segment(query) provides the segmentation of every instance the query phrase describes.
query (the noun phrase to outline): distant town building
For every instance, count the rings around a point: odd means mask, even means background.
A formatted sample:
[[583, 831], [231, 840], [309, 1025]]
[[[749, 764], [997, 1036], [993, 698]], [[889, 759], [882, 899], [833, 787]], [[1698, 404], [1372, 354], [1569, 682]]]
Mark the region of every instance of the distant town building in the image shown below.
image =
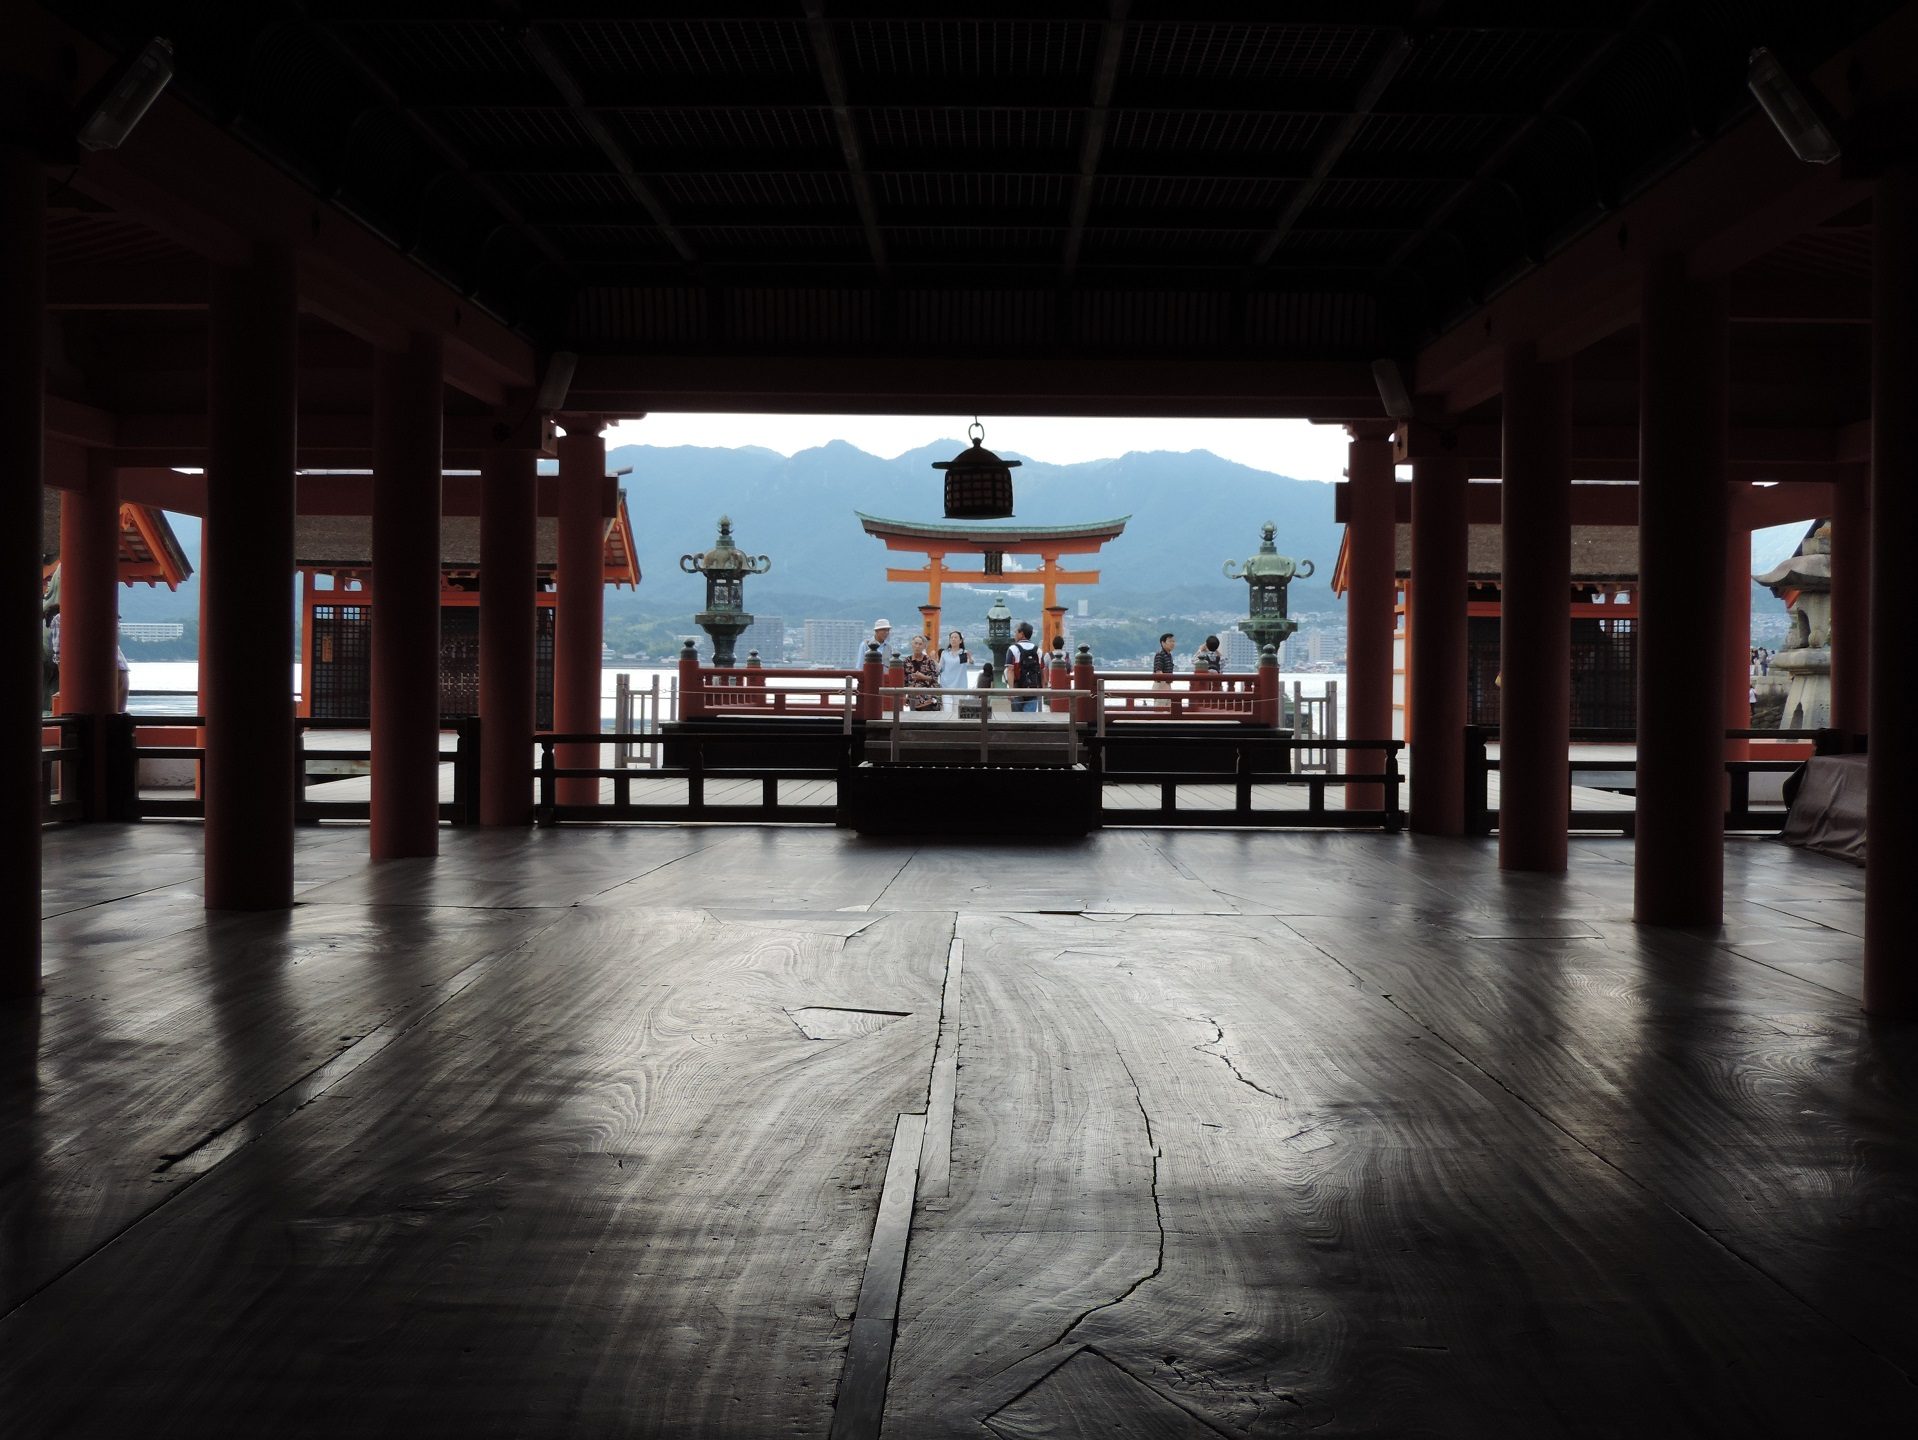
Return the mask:
[[1089, 600], [1085, 598], [1080, 598], [1077, 602], [1077, 616], [1082, 619], [1089, 616]]
[[1256, 669], [1258, 657], [1257, 648], [1252, 638], [1235, 629], [1222, 629], [1219, 633], [1226, 666], [1229, 671], [1240, 672]]
[[120, 637], [124, 643], [139, 644], [157, 643], [179, 639], [184, 635], [184, 625], [179, 622], [132, 622], [124, 621], [119, 624]]
[[739, 642], [741, 655], [750, 650], [757, 650], [764, 664], [777, 667], [784, 659], [786, 639], [786, 624], [783, 617], [755, 614], [753, 622], [742, 635]]
[[808, 619], [804, 621], [803, 639], [804, 657], [808, 663], [835, 668], [852, 668], [858, 665], [863, 644], [870, 631], [855, 620]]

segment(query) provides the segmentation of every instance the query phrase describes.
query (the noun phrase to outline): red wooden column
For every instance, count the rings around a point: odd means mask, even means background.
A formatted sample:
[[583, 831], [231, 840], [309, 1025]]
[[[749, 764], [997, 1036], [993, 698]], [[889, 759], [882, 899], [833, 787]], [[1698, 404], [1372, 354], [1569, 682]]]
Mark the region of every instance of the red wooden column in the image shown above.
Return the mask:
[[1918, 390], [1918, 167], [1908, 162], [1896, 165], [1874, 184], [1874, 226], [1870, 528], [1869, 734], [1864, 1006], [1870, 1014], [1901, 1020], [1918, 1020], [1918, 949], [1911, 940], [1918, 927], [1918, 841], [1908, 812], [1918, 783], [1918, 756], [1910, 742], [1912, 718], [1918, 711], [1918, 683], [1905, 640], [1903, 619], [1910, 602], [1910, 541], [1918, 529], [1918, 416], [1911, 399]]
[[1411, 829], [1421, 833], [1458, 836], [1464, 832], [1464, 732], [1467, 710], [1467, 562], [1466, 468], [1446, 433], [1413, 426], [1407, 444], [1412, 464], [1412, 560], [1410, 593]]
[[1832, 727], [1845, 733], [1863, 733], [1868, 725], [1869, 625], [1871, 551], [1868, 497], [1869, 474], [1843, 474], [1833, 485], [1831, 580]]
[[415, 333], [403, 352], [378, 352], [375, 361], [372, 616], [370, 853], [375, 860], [437, 855], [439, 835], [439, 640], [443, 379], [442, 344], [437, 336]]
[[532, 747], [536, 710], [536, 618], [537, 452], [529, 448], [501, 446], [490, 448], [482, 458], [479, 704], [481, 728], [479, 823], [489, 826], [524, 826], [532, 821]]
[[[1752, 682], [1750, 672], [1751, 628], [1751, 508], [1749, 487], [1741, 484], [1728, 487], [1725, 537], [1724, 598], [1722, 642], [1723, 672], [1721, 677], [1722, 723], [1724, 730], [1750, 729]], [[1728, 760], [1750, 759], [1750, 741], [1726, 739], [1721, 754]]]
[[1638, 647], [1635, 917], [1641, 924], [1715, 926], [1723, 920], [1723, 687], [1727, 490], [1727, 325], [1723, 295], [1687, 275], [1681, 258], [1661, 255], [1647, 267], [1640, 332], [1640, 631]]
[[203, 713], [205, 720], [205, 896], [208, 909], [265, 909], [291, 906], [293, 882], [293, 550], [297, 368], [297, 296], [293, 256], [283, 247], [262, 245], [246, 264], [214, 267], [209, 320], [209, 427], [206, 528], [203, 537]]
[[61, 713], [103, 715], [117, 709], [116, 665], [119, 510], [117, 472], [89, 452], [85, 487], [61, 491], [60, 669], [59, 686]]
[[[120, 508], [117, 471], [99, 451], [89, 451], [83, 488], [61, 491], [61, 583], [59, 707], [62, 714], [96, 717], [92, 729], [96, 744], [105, 739], [103, 718], [118, 711], [117, 625]], [[94, 814], [104, 814], [106, 764], [95, 763], [92, 776]]]
[[[559, 733], [599, 733], [601, 728], [601, 663], [603, 637], [605, 520], [602, 512], [605, 470], [604, 418], [595, 414], [561, 417], [567, 433], [558, 443], [560, 489], [556, 586], [554, 709], [554, 730]], [[561, 804], [597, 804], [600, 789], [595, 778], [559, 780], [556, 797]], [[599, 763], [598, 745], [559, 746], [556, 758], [560, 767], [595, 768]]]
[[1514, 347], [1503, 355], [1501, 620], [1500, 629], [1500, 868], [1557, 873], [1567, 866], [1569, 820], [1571, 455], [1572, 395], [1570, 363], [1540, 361], [1532, 347]]
[[41, 878], [40, 764], [42, 689], [41, 569], [46, 170], [37, 156], [20, 144], [0, 142], [0, 477], [0, 653], [0, 828], [9, 859], [0, 869], [0, 1001], [24, 999], [39, 993]]
[[[1347, 592], [1346, 599], [1348, 632], [1346, 738], [1388, 739], [1392, 726], [1393, 646], [1396, 600], [1396, 489], [1391, 426], [1382, 422], [1348, 426]], [[1378, 809], [1384, 805], [1382, 784], [1360, 783], [1346, 786], [1347, 808]], [[1384, 770], [1384, 751], [1347, 751], [1345, 763], [1348, 772], [1378, 774]]]

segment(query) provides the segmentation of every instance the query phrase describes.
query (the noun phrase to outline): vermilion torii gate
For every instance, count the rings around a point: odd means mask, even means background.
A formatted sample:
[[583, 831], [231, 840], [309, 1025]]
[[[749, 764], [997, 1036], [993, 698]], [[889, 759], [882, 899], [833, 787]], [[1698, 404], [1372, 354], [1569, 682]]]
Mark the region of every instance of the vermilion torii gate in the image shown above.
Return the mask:
[[[938, 646], [944, 583], [1027, 583], [1035, 577], [1041, 585], [1045, 625], [1041, 641], [1047, 645], [1064, 636], [1066, 608], [1058, 603], [1058, 586], [1098, 584], [1099, 570], [1067, 570], [1058, 563], [1062, 555], [1095, 554], [1123, 532], [1130, 516], [1078, 525], [1051, 526], [947, 524], [886, 519], [857, 512], [865, 532], [882, 540], [889, 551], [924, 553], [927, 562], [918, 568], [888, 567], [886, 577], [890, 582], [925, 583], [929, 600], [919, 607], [924, 635], [935, 650]], [[1041, 562], [1038, 572], [1004, 572], [1005, 555], [1034, 556]], [[945, 562], [953, 553], [980, 555], [978, 569], [954, 569]]]

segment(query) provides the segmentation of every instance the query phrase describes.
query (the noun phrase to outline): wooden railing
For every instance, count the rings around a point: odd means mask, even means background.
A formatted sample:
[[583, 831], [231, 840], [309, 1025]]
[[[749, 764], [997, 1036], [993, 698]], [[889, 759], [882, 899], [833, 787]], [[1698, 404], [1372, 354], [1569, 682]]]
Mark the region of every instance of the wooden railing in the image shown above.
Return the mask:
[[[203, 716], [121, 716], [112, 717], [108, 747], [108, 807], [111, 818], [129, 820], [164, 818], [204, 818], [205, 747], [197, 743], [197, 731], [206, 724]], [[296, 718], [293, 763], [296, 821], [368, 819], [371, 804], [366, 800], [309, 799], [309, 758], [322, 755], [338, 760], [371, 761], [368, 747], [308, 749], [304, 737], [313, 731], [366, 731], [364, 721]], [[475, 717], [448, 717], [442, 725], [453, 737], [452, 748], [437, 751], [438, 762], [453, 764], [453, 798], [439, 805], [440, 819], [455, 825], [477, 823], [479, 744], [479, 720]], [[143, 792], [138, 780], [141, 761], [190, 761], [195, 767], [195, 782], [174, 795]]]
[[[1856, 747], [1855, 738], [1835, 730], [1771, 730], [1727, 729], [1723, 735], [1730, 748], [1750, 748], [1754, 743], [1785, 742], [1798, 750], [1793, 755], [1764, 759], [1729, 753], [1722, 762], [1727, 784], [1724, 827], [1727, 832], [1774, 833], [1783, 828], [1785, 806], [1754, 807], [1751, 802], [1751, 776], [1759, 774], [1789, 774], [1801, 767], [1807, 755], [1844, 753]], [[1489, 801], [1489, 776], [1500, 769], [1499, 759], [1488, 750], [1500, 734], [1497, 726], [1467, 726], [1464, 735], [1466, 780], [1466, 832], [1486, 836], [1497, 830], [1499, 812]], [[1568, 827], [1575, 831], [1613, 831], [1629, 836], [1635, 833], [1635, 809], [1584, 809], [1572, 807]], [[1577, 787], [1580, 775], [1631, 774], [1636, 779], [1636, 751], [1609, 757], [1568, 760], [1571, 786]], [[1567, 738], [1574, 744], [1636, 746], [1636, 731], [1628, 729], [1574, 729]]]
[[[1405, 815], [1400, 803], [1401, 775], [1398, 760], [1403, 740], [1298, 740], [1243, 731], [1225, 740], [1170, 736], [1152, 743], [1159, 756], [1170, 763], [1187, 754], [1216, 754], [1221, 745], [1230, 748], [1231, 768], [1197, 771], [1173, 768], [1114, 769], [1104, 758], [1109, 741], [1095, 736], [1093, 753], [1102, 788], [1113, 785], [1149, 785], [1159, 787], [1158, 807], [1116, 807], [1102, 804], [1101, 824], [1374, 828], [1396, 833], [1404, 827]], [[1381, 770], [1349, 773], [1301, 772], [1290, 763], [1299, 751], [1313, 748], [1343, 752], [1364, 751], [1384, 756]], [[1383, 803], [1378, 809], [1330, 807], [1325, 802], [1328, 787], [1379, 784]], [[1233, 786], [1231, 808], [1179, 808], [1178, 795], [1182, 787]], [[1307, 792], [1306, 808], [1257, 805], [1258, 788], [1270, 786], [1304, 788]]]
[[[567, 821], [675, 821], [688, 822], [833, 823], [837, 805], [794, 804], [780, 796], [780, 784], [831, 780], [837, 786], [843, 769], [853, 763], [850, 727], [835, 743], [836, 763], [827, 767], [815, 764], [709, 763], [708, 741], [697, 736], [667, 737], [655, 735], [571, 733], [542, 733], [534, 739], [538, 753], [536, 823], [546, 825]], [[615, 746], [660, 747], [670, 743], [684, 763], [666, 764], [664, 752], [656, 749], [651, 762], [639, 775], [630, 767], [559, 765], [559, 748]], [[612, 798], [585, 803], [560, 801], [560, 781], [588, 779], [611, 782]], [[754, 748], [802, 747], [816, 752], [821, 742], [817, 732], [786, 734], [754, 732]], [[758, 781], [759, 790], [751, 802], [732, 798], [708, 799], [709, 782]], [[660, 799], [660, 781], [685, 781], [686, 800]], [[717, 748], [737, 745], [734, 739], [712, 742]], [[634, 799], [634, 785], [642, 786], [639, 799]]]
[[92, 765], [97, 762], [93, 743], [94, 729], [90, 715], [42, 716], [41, 725], [40, 795], [42, 824], [88, 818]]

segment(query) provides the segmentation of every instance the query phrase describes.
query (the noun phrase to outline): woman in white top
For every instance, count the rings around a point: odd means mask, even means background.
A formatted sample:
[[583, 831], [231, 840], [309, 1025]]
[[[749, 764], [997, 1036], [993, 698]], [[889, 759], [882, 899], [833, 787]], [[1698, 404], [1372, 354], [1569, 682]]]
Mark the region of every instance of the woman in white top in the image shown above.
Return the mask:
[[[940, 655], [939, 686], [945, 690], [958, 690], [967, 688], [967, 676], [969, 657], [961, 631], [954, 629], [949, 631], [947, 645]], [[944, 708], [948, 714], [957, 714], [959, 696], [947, 695], [944, 699]]]

